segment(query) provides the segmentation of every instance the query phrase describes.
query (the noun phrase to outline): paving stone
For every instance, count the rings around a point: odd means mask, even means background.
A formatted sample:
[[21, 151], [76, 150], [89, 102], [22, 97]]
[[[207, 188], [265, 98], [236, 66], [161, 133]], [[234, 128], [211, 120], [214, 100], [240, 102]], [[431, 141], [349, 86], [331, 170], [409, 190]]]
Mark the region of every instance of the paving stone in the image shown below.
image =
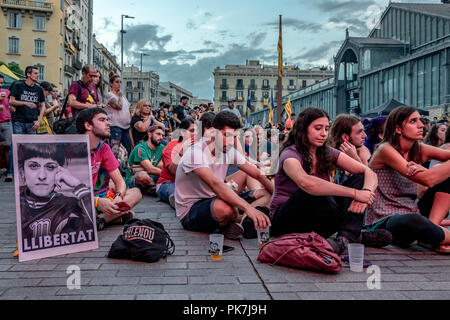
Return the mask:
[[134, 295], [89, 295], [85, 296], [81, 296], [81, 300], [135, 300], [136, 296]]
[[149, 294], [147, 295], [138, 295], [136, 296], [136, 300], [189, 300], [189, 295], [185, 294]]
[[150, 294], [158, 294], [162, 292], [162, 286], [160, 285], [135, 285], [131, 286], [114, 286], [111, 291], [110, 293], [113, 294], [132, 294], [136, 295], [143, 294], [141, 295]]
[[[57, 287], [66, 288], [67, 286], [67, 278], [46, 278], [41, 280], [37, 286], [38, 287], [50, 287], [54, 286]], [[81, 287], [88, 286], [91, 279], [89, 278], [81, 277], [80, 282]]]
[[198, 277], [189, 277], [189, 284], [238, 284], [238, 280], [237, 277], [231, 276], [212, 276], [200, 277], [196, 276]]
[[188, 283], [188, 278], [186, 277], [143, 277], [139, 280], [139, 284], [146, 285], [152, 285], [159, 284], [163, 285], [176, 284], [182, 284], [187, 285]]
[[297, 292], [296, 294], [300, 300], [356, 300], [354, 296], [351, 293], [347, 292], [337, 292], [339, 293], [333, 292]]
[[219, 285], [217, 284], [205, 285], [201, 285], [193, 284], [188, 286], [172, 285], [163, 285], [163, 293], [179, 293], [192, 294], [193, 292], [198, 293], [204, 293], [208, 294], [219, 293], [240, 293], [261, 292], [265, 292], [264, 286], [257, 284], [243, 284], [239, 285], [231, 284], [223, 284]]
[[356, 292], [352, 292], [351, 294], [358, 300], [370, 300], [368, 301], [377, 300], [410, 300], [410, 298], [406, 296], [406, 295], [399, 292], [394, 291], [374, 290], [370, 290], [372, 291]]
[[140, 278], [138, 277], [96, 277], [98, 278], [91, 279], [89, 283], [89, 285], [111, 286], [114, 285], [135, 285], [139, 283]]
[[40, 287], [36, 287], [34, 288], [10, 288], [5, 291], [1, 296], [1, 298], [8, 296], [24, 296], [31, 297], [50, 296], [54, 296], [59, 289], [58, 288], [46, 287], [38, 288]]
[[289, 292], [271, 292], [271, 295], [274, 300], [299, 300], [299, 298], [295, 293]]
[[317, 284], [300, 284], [285, 283], [281, 284], [268, 284], [266, 285], [270, 293], [271, 292], [296, 292], [315, 291], [320, 291], [320, 289], [315, 285]]
[[450, 291], [408, 291], [404, 292], [400, 293], [408, 297], [413, 300], [450, 300]]
[[110, 286], [81, 286], [81, 289], [77, 290], [78, 289], [70, 290], [67, 288], [62, 288], [58, 290], [57, 294], [58, 296], [75, 295], [92, 295], [107, 294], [112, 291]]
[[255, 275], [252, 275], [248, 276], [239, 276], [238, 279], [239, 283], [245, 284], [246, 283], [261, 283], [261, 279], [257, 276]]

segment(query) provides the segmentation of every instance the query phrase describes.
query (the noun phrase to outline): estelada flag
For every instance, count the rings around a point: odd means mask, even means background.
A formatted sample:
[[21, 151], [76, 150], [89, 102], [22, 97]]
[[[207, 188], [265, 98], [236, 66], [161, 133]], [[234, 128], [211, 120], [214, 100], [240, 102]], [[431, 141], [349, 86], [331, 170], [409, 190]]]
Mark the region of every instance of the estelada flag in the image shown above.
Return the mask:
[[291, 100], [289, 99], [285, 106], [285, 110], [289, 118], [290, 116], [291, 118], [292, 110]]

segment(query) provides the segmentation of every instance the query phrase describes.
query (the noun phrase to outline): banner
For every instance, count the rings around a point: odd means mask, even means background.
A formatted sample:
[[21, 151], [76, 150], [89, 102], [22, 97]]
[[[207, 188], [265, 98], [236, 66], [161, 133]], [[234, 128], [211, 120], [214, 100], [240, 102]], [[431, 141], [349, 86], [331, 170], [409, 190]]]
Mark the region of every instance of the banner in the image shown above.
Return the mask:
[[12, 135], [13, 140], [17, 227], [19, 258], [20, 262], [90, 250], [98, 249], [98, 242], [90, 160], [88, 135]]

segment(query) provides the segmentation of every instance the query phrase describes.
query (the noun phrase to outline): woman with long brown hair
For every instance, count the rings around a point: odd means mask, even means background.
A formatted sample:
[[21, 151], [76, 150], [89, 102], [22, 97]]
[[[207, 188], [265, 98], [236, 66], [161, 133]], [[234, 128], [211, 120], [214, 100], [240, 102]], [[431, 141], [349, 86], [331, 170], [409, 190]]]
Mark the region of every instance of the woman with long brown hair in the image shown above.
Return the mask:
[[141, 142], [147, 133], [148, 129], [152, 126], [157, 125], [163, 128], [165, 127], [164, 124], [156, 120], [152, 112], [152, 108], [151, 104], [149, 100], [143, 99], [138, 102], [132, 118], [130, 123], [131, 129], [134, 145], [136, 145]]
[[[383, 229], [391, 232], [393, 236], [393, 243], [402, 246], [409, 246], [415, 241], [433, 247], [437, 252], [450, 253], [450, 232], [440, 226], [450, 208], [450, 151], [441, 149], [421, 143], [424, 125], [416, 108], [405, 106], [400, 106], [391, 112], [386, 122], [382, 140], [369, 164], [378, 176], [379, 184], [375, 192], [376, 198], [366, 217], [365, 221], [371, 230]], [[428, 170], [420, 165], [432, 159], [444, 162], [444, 164]], [[417, 203], [419, 185], [429, 187]]]
[[[377, 178], [374, 172], [367, 167], [343, 153], [326, 145], [330, 123], [329, 117], [325, 111], [315, 108], [308, 108], [300, 113], [289, 136], [282, 149], [279, 161], [279, 170], [275, 178], [275, 189], [271, 202], [270, 208], [272, 219], [272, 234], [278, 236], [290, 233], [305, 233], [314, 231], [326, 239], [338, 231], [338, 238], [328, 240], [337, 254], [341, 254], [349, 242], [362, 242], [368, 246], [382, 247], [390, 243], [391, 237], [388, 232], [361, 232], [363, 221], [363, 215], [367, 208], [374, 200], [374, 191], [377, 186]], [[344, 186], [330, 182], [330, 176], [332, 169], [337, 166], [355, 175], [346, 181]]]
[[121, 80], [120, 76], [111, 72], [110, 75], [109, 84], [111, 88], [111, 91], [105, 95], [104, 99], [105, 105], [105, 109], [108, 114], [111, 127], [111, 139], [110, 137], [111, 148], [117, 159], [120, 149], [120, 145], [123, 145], [130, 155], [132, 145], [129, 133], [130, 125], [130, 104], [124, 95], [121, 91]]

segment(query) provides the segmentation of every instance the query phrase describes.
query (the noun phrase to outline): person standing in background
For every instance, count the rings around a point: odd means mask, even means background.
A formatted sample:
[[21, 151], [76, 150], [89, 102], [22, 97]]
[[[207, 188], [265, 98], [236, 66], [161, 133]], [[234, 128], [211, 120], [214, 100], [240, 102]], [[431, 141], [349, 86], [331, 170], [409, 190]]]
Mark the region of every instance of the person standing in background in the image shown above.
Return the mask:
[[[1, 166], [8, 169], [9, 167], [10, 156], [10, 149], [12, 141], [12, 134], [11, 115], [9, 107], [9, 99], [10, 91], [6, 89], [1, 89], [4, 81], [4, 77], [0, 74], [0, 134], [4, 139], [3, 143], [0, 147], [0, 160]], [[12, 172], [7, 172], [7, 179], [12, 179]]]

